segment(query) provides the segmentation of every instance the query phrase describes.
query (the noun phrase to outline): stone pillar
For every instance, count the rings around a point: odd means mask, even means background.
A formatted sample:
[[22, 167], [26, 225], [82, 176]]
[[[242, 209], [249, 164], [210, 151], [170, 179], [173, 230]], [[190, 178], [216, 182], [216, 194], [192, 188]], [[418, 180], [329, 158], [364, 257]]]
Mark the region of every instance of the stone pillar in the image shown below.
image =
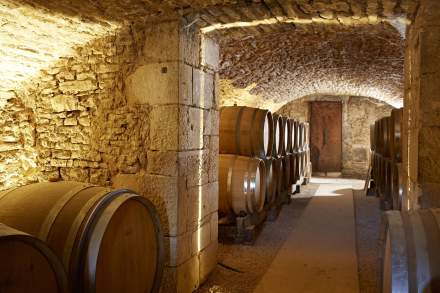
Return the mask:
[[440, 2], [436, 0], [422, 0], [414, 22], [410, 27], [407, 36], [405, 79], [404, 143], [403, 156], [405, 171], [405, 192], [404, 209], [416, 209], [420, 207], [427, 207], [440, 206]]
[[218, 95], [217, 90], [219, 49], [217, 44], [212, 40], [202, 36], [196, 24], [188, 25], [182, 20], [172, 20], [149, 25], [146, 32], [146, 43], [135, 70], [126, 81], [126, 96], [130, 104], [150, 106], [150, 132], [145, 146], [148, 150], [147, 161], [147, 169], [135, 175], [120, 174], [113, 179], [113, 185], [119, 187], [129, 187], [146, 196], [154, 202], [159, 211], [166, 240], [166, 269], [162, 288], [162, 292], [193, 292], [216, 265], [218, 211], [218, 160], [219, 128]]

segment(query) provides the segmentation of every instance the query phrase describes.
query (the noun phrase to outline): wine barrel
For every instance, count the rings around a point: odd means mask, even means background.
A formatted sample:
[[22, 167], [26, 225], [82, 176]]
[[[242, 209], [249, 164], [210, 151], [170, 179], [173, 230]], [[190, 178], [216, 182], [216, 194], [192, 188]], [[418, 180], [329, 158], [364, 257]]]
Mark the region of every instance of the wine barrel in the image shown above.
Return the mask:
[[0, 222], [19, 230], [35, 236], [44, 241], [62, 261], [67, 272], [72, 292], [157, 292], [160, 285], [164, 260], [163, 238], [158, 215], [153, 205], [147, 199], [128, 190], [113, 190], [81, 183], [64, 181], [52, 183], [37, 183], [13, 189], [0, 193]]
[[274, 157], [283, 155], [284, 139], [284, 130], [283, 126], [282, 117], [281, 116], [277, 114], [273, 114], [273, 130], [274, 128], [273, 135], [273, 141], [274, 141], [273, 145], [273, 149], [272, 153]]
[[283, 176], [282, 177], [283, 168], [283, 161], [281, 157], [277, 157], [279, 158], [274, 158], [272, 162], [273, 162], [273, 169], [275, 174], [276, 174], [275, 178], [276, 186], [276, 197], [275, 201], [277, 201], [278, 197], [282, 194], [283, 190], [283, 185], [282, 187], [283, 181], [282, 182]]
[[380, 186], [380, 197], [382, 208], [386, 210], [391, 209], [393, 200], [391, 190], [392, 192], [391, 184], [392, 186], [392, 164], [390, 159], [388, 158], [382, 158], [382, 162]]
[[389, 146], [390, 150], [389, 150], [391, 158], [397, 162], [402, 162], [402, 146], [401, 135], [402, 128], [401, 123], [402, 121], [403, 109], [393, 109], [391, 113], [390, 124], [390, 142]]
[[292, 148], [293, 152], [298, 152], [299, 150], [299, 121], [294, 120], [293, 125], [293, 132], [294, 134], [292, 140]]
[[221, 154], [235, 154], [245, 156], [254, 156], [263, 158], [272, 156], [273, 142], [273, 119], [270, 111], [261, 109], [246, 107], [233, 106], [231, 107], [223, 107], [220, 111], [220, 136], [219, 149]]
[[397, 292], [440, 292], [440, 209], [422, 209], [412, 212], [407, 212], [389, 211], [385, 213], [382, 234], [383, 247], [382, 262], [382, 292], [386, 293]]
[[304, 123], [300, 122], [298, 127], [299, 131], [299, 135], [298, 140], [299, 138], [298, 145], [298, 151], [301, 152], [304, 150]]
[[233, 214], [237, 215], [250, 214], [254, 214], [262, 211], [265, 202], [266, 180], [266, 171], [264, 161], [260, 159], [241, 156], [229, 155], [221, 154], [219, 160], [219, 212], [225, 215]]
[[276, 198], [277, 187], [278, 181], [277, 183], [277, 178], [279, 175], [277, 168], [275, 168], [274, 163], [274, 159], [270, 158], [269, 158], [265, 160], [264, 160], [266, 171], [266, 195], [265, 204], [268, 206], [272, 205], [275, 202]]
[[0, 292], [5, 293], [32, 293], [36, 292], [47, 293], [65, 293], [69, 292], [67, 277], [63, 267], [60, 261], [50, 249], [41, 240], [0, 223]]
[[282, 151], [281, 155], [283, 156], [287, 154], [288, 152], [289, 145], [288, 145], [290, 133], [288, 127], [289, 127], [288, 118], [284, 116], [281, 116], [282, 125], [283, 131], [283, 140]]
[[296, 163], [297, 158], [296, 154], [291, 154], [290, 159], [290, 168], [291, 184], [296, 184], [296, 183], [299, 179], [296, 168], [297, 168], [297, 161]]
[[293, 132], [294, 124], [293, 126], [294, 121], [292, 119], [286, 118], [285, 138], [287, 137], [288, 138], [284, 140], [285, 146], [284, 144], [285, 150], [285, 154], [289, 154], [292, 153], [293, 149], [292, 138], [293, 140]]
[[391, 177], [391, 188], [392, 204], [392, 208], [395, 210], [400, 210], [402, 206], [403, 190], [403, 179], [402, 164], [400, 163], [395, 163], [397, 164], [392, 164]]
[[383, 137], [382, 154], [385, 158], [389, 158], [390, 156], [390, 130], [391, 118], [389, 117], [385, 117], [381, 119], [383, 120], [382, 124], [382, 129], [383, 129], [382, 133]]
[[307, 151], [310, 147], [310, 125], [309, 123], [305, 123], [305, 147]]
[[290, 188], [291, 183], [290, 170], [291, 170], [290, 163], [290, 155], [285, 155], [287, 156], [282, 157], [283, 162], [282, 167], [283, 165], [282, 182], [283, 182], [282, 185], [283, 191], [289, 190]]

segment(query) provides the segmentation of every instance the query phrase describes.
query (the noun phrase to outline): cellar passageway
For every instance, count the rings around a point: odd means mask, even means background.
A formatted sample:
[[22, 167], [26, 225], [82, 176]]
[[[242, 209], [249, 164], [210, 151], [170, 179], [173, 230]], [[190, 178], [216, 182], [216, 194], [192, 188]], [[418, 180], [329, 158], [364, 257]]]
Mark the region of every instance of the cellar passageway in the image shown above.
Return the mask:
[[[243, 246], [227, 243], [220, 244], [219, 264], [207, 282], [198, 292], [255, 292], [259, 293], [272, 292], [372, 292], [377, 289], [377, 256], [376, 249], [379, 213], [371, 213], [371, 210], [377, 209], [376, 198], [368, 198], [360, 194], [365, 181], [339, 178], [312, 178], [311, 184], [302, 188], [302, 192], [293, 196], [292, 204], [285, 206], [276, 222], [266, 222], [254, 246]], [[356, 243], [369, 238], [368, 243]]]

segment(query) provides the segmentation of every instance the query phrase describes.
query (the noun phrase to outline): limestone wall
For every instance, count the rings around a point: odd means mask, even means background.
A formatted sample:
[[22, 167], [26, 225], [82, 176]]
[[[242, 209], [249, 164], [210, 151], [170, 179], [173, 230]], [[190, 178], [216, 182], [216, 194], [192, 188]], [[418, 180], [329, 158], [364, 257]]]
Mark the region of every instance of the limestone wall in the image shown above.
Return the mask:
[[407, 40], [405, 64], [405, 85], [404, 138], [403, 161], [405, 174], [404, 178], [405, 184], [405, 190], [404, 209], [416, 209], [420, 207], [440, 207], [440, 163], [439, 159], [440, 133], [439, 107], [438, 103], [440, 95], [440, 2], [435, 0], [421, 0], [416, 17], [407, 34]]
[[118, 188], [127, 187], [149, 198], [159, 211], [166, 244], [166, 272], [163, 284], [163, 292], [191, 292], [199, 286], [216, 264], [217, 239], [218, 169], [218, 66], [219, 50], [214, 41], [201, 35], [197, 25], [188, 26], [184, 19], [161, 23], [131, 23], [114, 35], [96, 39], [82, 47], [75, 48], [74, 54], [60, 58], [57, 62], [44, 70], [24, 87], [9, 92], [0, 109], [0, 190], [35, 182], [47, 181], [72, 180]]
[[310, 122], [310, 101], [336, 101], [342, 103], [342, 114], [343, 118], [342, 133], [342, 172], [344, 176], [356, 178], [365, 178], [368, 168], [368, 163], [370, 144], [370, 130], [368, 126], [372, 124], [378, 119], [390, 115], [392, 107], [384, 103], [371, 98], [355, 97], [339, 97], [317, 96], [312, 96], [291, 102], [282, 107], [277, 113], [305, 122]]

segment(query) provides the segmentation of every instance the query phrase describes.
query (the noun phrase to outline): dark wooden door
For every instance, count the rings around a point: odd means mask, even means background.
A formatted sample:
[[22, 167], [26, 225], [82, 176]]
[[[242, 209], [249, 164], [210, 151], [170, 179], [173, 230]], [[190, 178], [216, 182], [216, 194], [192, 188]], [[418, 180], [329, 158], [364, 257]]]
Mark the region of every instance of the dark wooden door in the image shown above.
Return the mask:
[[320, 101], [320, 102], [311, 102], [310, 142], [311, 146], [311, 158], [313, 171], [320, 172], [341, 172], [342, 166], [342, 104], [339, 102], [334, 102]]

